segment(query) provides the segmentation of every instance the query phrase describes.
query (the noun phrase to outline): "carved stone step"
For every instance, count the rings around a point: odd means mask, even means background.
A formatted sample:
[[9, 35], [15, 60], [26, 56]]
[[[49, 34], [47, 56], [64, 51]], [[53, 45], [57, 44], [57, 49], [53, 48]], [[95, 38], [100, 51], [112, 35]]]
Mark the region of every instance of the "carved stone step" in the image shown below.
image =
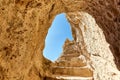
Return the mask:
[[80, 51], [75, 50], [71, 49], [64, 51], [63, 54], [72, 54], [76, 53], [80, 54]]
[[63, 57], [79, 57], [81, 55], [78, 53], [74, 53], [72, 54], [67, 54], [60, 56]]
[[87, 77], [92, 77], [93, 75], [93, 73], [89, 68], [83, 67], [84, 68], [80, 67], [54, 67], [53, 70], [53, 74], [58, 75], [65, 75], [74, 76]]
[[58, 59], [61, 60], [65, 60], [69, 61], [74, 58], [78, 58], [80, 56], [78, 55], [69, 55], [65, 56], [62, 56]]
[[60, 61], [55, 63], [57, 67], [58, 66], [71, 67], [82, 67], [87, 65], [83, 60], [79, 59], [77, 60], [65, 61], [66, 60]]
[[68, 76], [64, 75], [62, 76], [56, 75], [54, 75], [50, 77], [45, 77], [44, 80], [93, 80], [93, 77], [85, 77], [73, 76]]
[[93, 77], [85, 77], [73, 76], [57, 76], [56, 78], [59, 80], [63, 80], [61, 79], [68, 80], [93, 80]]

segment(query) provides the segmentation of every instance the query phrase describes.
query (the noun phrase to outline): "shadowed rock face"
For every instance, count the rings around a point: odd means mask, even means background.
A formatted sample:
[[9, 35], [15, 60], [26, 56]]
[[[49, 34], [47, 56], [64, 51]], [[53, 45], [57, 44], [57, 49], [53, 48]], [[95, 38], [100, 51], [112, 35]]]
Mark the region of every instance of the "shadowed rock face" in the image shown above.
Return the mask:
[[[119, 56], [120, 52], [120, 26], [119, 28], [120, 24], [120, 1], [118, 0], [76, 0], [72, 1], [72, 0], [71, 1], [67, 0], [63, 1], [65, 0], [62, 0], [65, 6], [65, 11], [68, 12], [83, 11], [87, 12], [88, 13], [94, 17], [96, 21], [99, 26], [103, 31], [107, 41], [110, 45], [110, 48], [114, 56], [116, 65], [117, 65], [117, 66], [119, 70], [120, 62], [120, 54]], [[77, 4], [81, 4], [82, 5], [77, 5]]]
[[110, 48], [114, 56], [115, 60], [115, 62], [119, 70], [120, 70], [120, 1], [118, 0], [94, 0], [92, 1], [87, 5], [91, 6], [87, 8], [86, 9], [85, 11], [92, 15], [95, 19], [100, 28], [103, 30], [105, 36], [107, 41], [110, 45]]
[[[48, 0], [0, 0], [0, 80], [44, 80], [45, 75], [46, 76], [50, 76], [51, 74], [49, 70], [49, 65], [47, 64], [52, 63], [43, 57], [42, 52], [44, 47], [44, 43], [47, 32], [52, 22], [52, 21], [56, 15], [62, 12], [64, 12], [68, 14], [70, 12], [76, 12], [83, 11], [90, 14], [91, 15], [95, 18], [97, 24], [102, 30], [105, 36], [107, 41], [110, 45], [110, 48], [112, 52], [115, 59], [116, 66], [120, 69], [120, 26], [120, 1], [118, 0]], [[74, 35], [74, 30], [73, 32], [73, 37]], [[104, 54], [108, 54], [110, 53], [106, 53]], [[112, 74], [115, 75], [117, 74]]]
[[[47, 72], [47, 67], [50, 67], [45, 65], [49, 63], [49, 61], [47, 62], [43, 57], [42, 52], [44, 48], [44, 44], [45, 38], [47, 34], [48, 29], [50, 26], [55, 15], [63, 11], [63, 7], [61, 5], [60, 1], [57, 1], [57, 4], [55, 0], [51, 1], [53, 0], [45, 1], [47, 0], [42, 1], [32, 0], [0, 0], [0, 80], [42, 80], [44, 76], [49, 74], [49, 72]], [[58, 7], [60, 8], [58, 11]]]
[[[95, 80], [110, 80], [108, 79], [115, 80], [113, 79], [118, 80], [120, 79], [120, 73], [117, 69], [113, 60], [114, 58], [112, 52], [110, 51], [109, 44], [106, 42], [105, 37], [102, 30], [99, 27], [96, 23], [95, 19], [92, 16], [85, 12], [69, 12], [67, 17], [71, 24], [73, 30], [75, 30], [75, 34], [74, 32], [76, 38], [76, 42], [78, 42], [80, 47], [81, 47], [81, 51], [84, 56], [88, 56], [87, 57], [89, 60], [89, 64], [92, 69], [93, 67], [93, 74], [94, 72], [93, 76]], [[75, 17], [72, 17], [73, 16]], [[88, 54], [90, 55], [87, 55]]]

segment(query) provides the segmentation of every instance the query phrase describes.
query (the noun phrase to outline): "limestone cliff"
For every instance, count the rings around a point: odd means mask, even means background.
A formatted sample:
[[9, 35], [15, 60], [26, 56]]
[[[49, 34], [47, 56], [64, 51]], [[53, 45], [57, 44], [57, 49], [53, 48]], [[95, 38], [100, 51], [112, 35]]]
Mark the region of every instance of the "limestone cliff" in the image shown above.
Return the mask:
[[[119, 80], [119, 72], [116, 68], [120, 69], [120, 14], [120, 1], [118, 0], [0, 0], [0, 80], [45, 80], [45, 76], [51, 76], [51, 72], [48, 67], [49, 67], [51, 62], [44, 58], [42, 54], [43, 53], [45, 37], [46, 37], [48, 30], [55, 16], [63, 12], [66, 13], [71, 25], [74, 38], [76, 42], [79, 42], [79, 44], [83, 50], [81, 51], [90, 59], [91, 63], [91, 67], [92, 65], [94, 69], [93, 71], [93, 75], [95, 80], [104, 80], [104, 79], [108, 80], [114, 78], [115, 80]], [[116, 66], [114, 63], [115, 60]], [[88, 16], [88, 12], [90, 16]], [[103, 74], [100, 73], [102, 72]]]

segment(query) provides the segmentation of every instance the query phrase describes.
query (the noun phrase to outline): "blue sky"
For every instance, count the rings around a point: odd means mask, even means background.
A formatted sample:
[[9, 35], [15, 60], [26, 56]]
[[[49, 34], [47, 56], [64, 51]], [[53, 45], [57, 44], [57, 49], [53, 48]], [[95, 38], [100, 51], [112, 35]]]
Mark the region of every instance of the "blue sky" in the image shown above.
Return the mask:
[[70, 25], [67, 20], [64, 13], [57, 15], [52, 24], [48, 32], [45, 42], [45, 47], [43, 53], [44, 57], [45, 57], [50, 60], [53, 61], [54, 61], [59, 57], [62, 52], [62, 48], [64, 43], [67, 38], [71, 40], [73, 40], [71, 30]]

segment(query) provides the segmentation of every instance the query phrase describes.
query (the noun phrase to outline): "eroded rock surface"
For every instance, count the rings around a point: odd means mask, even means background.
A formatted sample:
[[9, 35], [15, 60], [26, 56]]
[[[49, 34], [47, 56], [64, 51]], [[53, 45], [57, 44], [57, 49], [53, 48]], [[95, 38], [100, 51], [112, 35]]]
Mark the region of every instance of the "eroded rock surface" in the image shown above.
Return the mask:
[[[81, 47], [80, 47], [79, 43], [78, 43], [74, 41], [72, 41], [66, 40], [66, 41], [63, 48], [63, 52], [60, 58], [58, 58], [58, 59], [54, 64], [53, 66], [52, 64], [52, 70], [53, 76], [60, 77], [58, 76], [65, 77], [69, 77], [71, 76], [76, 77], [80, 77], [87, 78], [86, 80], [92, 80], [93, 74], [92, 68], [91, 67], [89, 63], [90, 63], [90, 59], [88, 59], [88, 57], [82, 53]], [[82, 80], [81, 78], [79, 80], [81, 79]]]
[[[55, 15], [63, 11], [63, 7], [61, 5], [60, 1], [58, 1], [52, 0], [47, 1], [45, 0], [0, 0], [0, 80], [41, 80], [43, 79], [45, 75], [50, 75], [47, 71], [49, 66], [45, 66], [50, 62], [43, 58], [42, 52], [44, 48], [44, 44], [45, 38], [47, 34], [48, 29], [50, 26]], [[60, 8], [58, 11], [58, 7]]]
[[[98, 80], [119, 80], [120, 78], [120, 70], [119, 72], [114, 62], [114, 58], [112, 53], [110, 50], [109, 45], [106, 40], [102, 30], [100, 29], [95, 20], [92, 16], [85, 12], [69, 12], [68, 14], [67, 12], [67, 17], [70, 23], [72, 28], [73, 36], [75, 40], [73, 41], [66, 40], [66, 41], [63, 47], [63, 52], [61, 56], [55, 63], [52, 67], [52, 72], [55, 77], [56, 75], [56, 78], [59, 78], [59, 76], [64, 79], [71, 78], [70, 76], [78, 77], [82, 77], [87, 78], [84, 80], [93, 80], [91, 79]], [[82, 80], [82, 78], [79, 78], [79, 80]]]
[[[52, 21], [56, 15], [62, 12], [66, 12], [69, 17], [69, 13], [73, 15], [71, 19], [72, 19], [73, 23], [71, 22], [70, 22], [73, 29], [74, 26], [80, 27], [81, 28], [79, 29], [73, 30], [73, 35], [75, 39], [84, 50], [82, 50], [87, 57], [89, 56], [94, 68], [95, 68], [94, 75], [95, 80], [101, 79], [100, 80], [106, 79], [107, 80], [114, 78], [116, 80], [120, 80], [119, 77], [119, 72], [116, 68], [120, 69], [120, 15], [120, 1], [118, 0], [48, 0], [0, 0], [0, 80], [45, 80], [45, 76], [51, 76], [51, 73], [49, 69], [50, 67], [50, 61], [45, 59], [42, 54], [43, 53], [44, 45], [45, 38], [47, 34], [47, 32], [52, 22]], [[81, 16], [77, 13], [76, 15], [76, 12], [81, 12], [79, 11], [83, 11], [93, 16], [96, 21], [96, 22], [92, 19], [89, 20], [87, 16], [82, 14], [83, 18], [76, 19], [75, 24], [74, 24], [74, 15], [79, 16]], [[87, 24], [92, 20], [94, 24], [94, 26], [99, 27], [103, 30], [97, 29], [99, 28], [95, 29], [92, 28], [93, 24]], [[81, 27], [86, 25], [87, 27], [85, 28]], [[113, 61], [115, 59], [116, 67]], [[79, 19], [82, 20], [79, 24]], [[92, 44], [95, 44], [91, 46], [88, 46]], [[89, 26], [90, 28], [92, 30], [89, 30]], [[100, 74], [102, 72], [105, 74]], [[99, 65], [99, 64], [103, 64], [104, 65]], [[88, 55], [88, 54], [88, 53], [92, 55]], [[83, 31], [86, 30], [87, 32]], [[92, 37], [88, 37], [91, 36], [92, 34]], [[107, 65], [104, 67], [102, 66]], [[98, 32], [95, 31], [98, 30]], [[83, 23], [85, 24], [80, 24]], [[105, 34], [105, 39], [104, 37]], [[94, 38], [96, 39], [91, 39]], [[110, 45], [107, 44], [109, 43]], [[98, 69], [101, 68], [100, 70]]]
[[[73, 30], [75, 30], [75, 35], [74, 37], [76, 38], [76, 42], [78, 42], [81, 47], [81, 53], [82, 51], [84, 55], [89, 54], [89, 56], [86, 56], [90, 58], [91, 66], [93, 69], [94, 75], [93, 75], [95, 80], [119, 80], [120, 78], [120, 71], [118, 71], [114, 62], [114, 58], [112, 52], [110, 51], [109, 44], [106, 42], [105, 37], [102, 30], [99, 27], [96, 23], [96, 22], [92, 16], [85, 12], [70, 12], [67, 17], [71, 24]], [[73, 16], [75, 17], [72, 17]]]
[[89, 7], [85, 9], [86, 12], [92, 15], [95, 19], [100, 28], [102, 29], [107, 41], [110, 45], [111, 46], [109, 46], [113, 54], [115, 62], [119, 70], [120, 68], [120, 0], [91, 0], [90, 4], [89, 2], [88, 5]]

